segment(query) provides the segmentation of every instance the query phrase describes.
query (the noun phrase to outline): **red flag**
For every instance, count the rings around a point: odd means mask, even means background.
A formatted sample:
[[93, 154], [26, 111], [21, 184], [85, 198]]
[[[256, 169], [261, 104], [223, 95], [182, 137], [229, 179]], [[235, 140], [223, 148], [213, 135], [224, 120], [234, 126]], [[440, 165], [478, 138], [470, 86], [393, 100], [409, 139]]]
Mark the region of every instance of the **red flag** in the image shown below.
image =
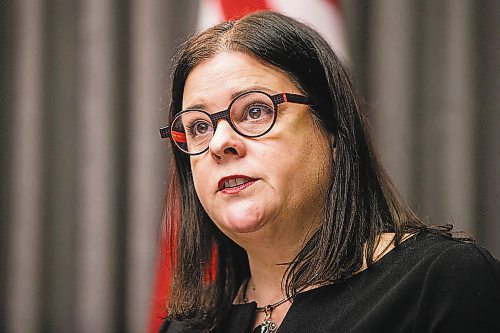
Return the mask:
[[[197, 29], [201, 31], [222, 21], [238, 19], [248, 13], [259, 10], [270, 10], [283, 13], [313, 27], [327, 40], [341, 59], [347, 60], [347, 50], [345, 42], [341, 10], [337, 0], [222, 0], [200, 0]], [[153, 292], [151, 313], [148, 332], [157, 333], [166, 315], [166, 303], [170, 283], [169, 274], [170, 268], [164, 255], [160, 255], [158, 259], [156, 281]], [[165, 255], [167, 248], [166, 239], [162, 238], [161, 252]]]
[[347, 60], [347, 50], [344, 33], [344, 26], [339, 0], [231, 0], [201, 0], [198, 15], [198, 30], [201, 31], [224, 20], [237, 19], [252, 11], [263, 10], [270, 10], [282, 13], [298, 20], [312, 27], [316, 30], [326, 39], [337, 54], [342, 60]]

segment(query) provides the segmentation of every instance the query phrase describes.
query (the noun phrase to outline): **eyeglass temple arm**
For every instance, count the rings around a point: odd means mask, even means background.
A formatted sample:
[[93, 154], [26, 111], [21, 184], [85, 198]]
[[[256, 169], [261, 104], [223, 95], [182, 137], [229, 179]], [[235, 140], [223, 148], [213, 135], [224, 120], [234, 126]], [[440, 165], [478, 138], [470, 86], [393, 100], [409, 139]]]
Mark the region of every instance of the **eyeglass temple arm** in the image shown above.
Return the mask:
[[278, 104], [285, 102], [295, 103], [299, 104], [312, 105], [312, 102], [308, 97], [301, 95], [290, 93], [283, 93], [272, 96], [272, 97], [275, 103]]
[[164, 139], [170, 139], [171, 135], [169, 126], [164, 127], [160, 128], [159, 133], [160, 133], [160, 137]]

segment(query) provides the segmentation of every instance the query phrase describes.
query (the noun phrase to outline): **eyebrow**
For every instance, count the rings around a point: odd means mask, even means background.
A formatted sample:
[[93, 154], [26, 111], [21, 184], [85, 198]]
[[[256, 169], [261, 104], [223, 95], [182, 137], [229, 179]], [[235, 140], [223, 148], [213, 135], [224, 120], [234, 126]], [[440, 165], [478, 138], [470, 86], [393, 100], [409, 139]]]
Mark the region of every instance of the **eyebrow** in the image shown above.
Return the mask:
[[[232, 101], [233, 100], [238, 96], [244, 93], [251, 91], [256, 91], [254, 90], [263, 91], [271, 94], [275, 94], [277, 93], [273, 90], [272, 90], [265, 86], [259, 85], [254, 85], [241, 90], [234, 91], [230, 96], [230, 100]], [[184, 109], [182, 110], [207, 110], [207, 108], [206, 104], [201, 103], [197, 103], [188, 106]]]

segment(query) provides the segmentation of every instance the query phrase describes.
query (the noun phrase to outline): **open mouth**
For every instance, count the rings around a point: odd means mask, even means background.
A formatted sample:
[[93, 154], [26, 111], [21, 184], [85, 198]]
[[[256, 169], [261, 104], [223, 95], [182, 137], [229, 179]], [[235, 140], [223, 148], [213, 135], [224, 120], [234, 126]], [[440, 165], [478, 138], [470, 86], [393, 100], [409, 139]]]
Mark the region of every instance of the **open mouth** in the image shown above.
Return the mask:
[[229, 179], [223, 182], [222, 189], [227, 188], [232, 188], [246, 183], [250, 181], [252, 181], [252, 179], [238, 178], [234, 178], [236, 179]]
[[243, 176], [231, 176], [229, 177], [225, 177], [220, 180], [218, 184], [218, 188], [220, 192], [221, 191], [225, 189], [231, 189], [242, 188], [247, 187], [244, 185], [255, 181], [255, 179]]

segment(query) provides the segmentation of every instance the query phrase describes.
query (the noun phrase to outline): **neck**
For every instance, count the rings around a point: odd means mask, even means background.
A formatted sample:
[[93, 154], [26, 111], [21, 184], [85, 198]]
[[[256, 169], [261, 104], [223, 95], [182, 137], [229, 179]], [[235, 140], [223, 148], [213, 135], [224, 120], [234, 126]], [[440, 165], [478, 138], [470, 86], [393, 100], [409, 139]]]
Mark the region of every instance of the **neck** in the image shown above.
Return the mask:
[[250, 301], [256, 301], [259, 307], [274, 303], [286, 297], [286, 293], [282, 287], [282, 281], [289, 264], [296, 256], [312, 233], [303, 231], [295, 234], [299, 237], [290, 237], [290, 234], [271, 237], [263, 235], [254, 235], [245, 239], [240, 239], [240, 245], [246, 250], [248, 257], [251, 276], [249, 280], [245, 296]]
[[[263, 332], [263, 327], [267, 327], [266, 320], [270, 319], [271, 323], [279, 327], [291, 305], [290, 300], [286, 298], [284, 290], [282, 289], [281, 282], [288, 265], [281, 265], [285, 256], [280, 256], [272, 255], [272, 259], [268, 257], [264, 257], [250, 251], [248, 254], [251, 276], [247, 282], [242, 286], [240, 302], [249, 302], [255, 301], [257, 304], [257, 309], [254, 320], [253, 329], [260, 325], [260, 329], [255, 329]], [[276, 254], [281, 252], [272, 252]], [[292, 259], [286, 261], [288, 262]]]
[[288, 266], [271, 263], [262, 262], [255, 257], [249, 255], [249, 260], [251, 275], [247, 284], [244, 297], [250, 301], [256, 301], [259, 307], [274, 303], [285, 297], [285, 293], [282, 287], [282, 280], [285, 272]]
[[298, 213], [291, 219], [283, 219], [278, 217], [268, 221], [252, 232], [235, 232], [228, 230], [223, 230], [224, 233], [246, 251], [249, 263], [250, 277], [246, 295], [249, 301], [256, 301], [259, 306], [272, 304], [286, 296], [282, 286], [282, 280], [289, 265], [320, 225], [321, 217], [320, 213], [315, 215]]

